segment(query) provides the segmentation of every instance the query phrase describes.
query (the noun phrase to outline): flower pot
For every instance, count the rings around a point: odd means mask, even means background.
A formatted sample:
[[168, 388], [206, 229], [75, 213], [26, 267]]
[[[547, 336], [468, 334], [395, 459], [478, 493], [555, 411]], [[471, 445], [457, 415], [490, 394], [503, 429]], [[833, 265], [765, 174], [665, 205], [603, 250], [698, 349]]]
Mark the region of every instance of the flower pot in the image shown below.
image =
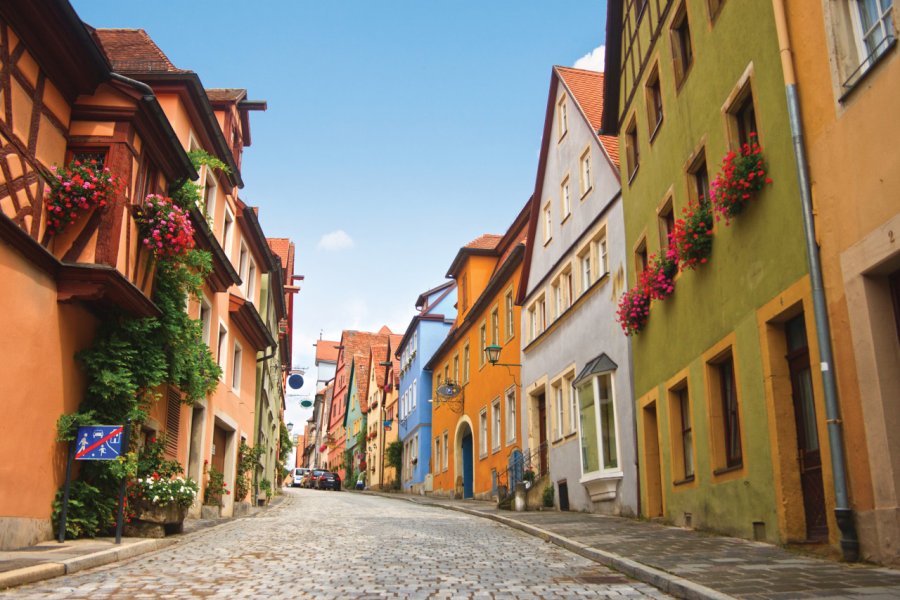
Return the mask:
[[183, 529], [183, 522], [187, 514], [188, 508], [174, 503], [159, 505], [154, 504], [144, 499], [137, 501], [133, 506], [135, 510], [135, 517], [125, 526], [125, 534], [130, 537], [138, 537], [161, 538], [168, 534], [181, 533]]

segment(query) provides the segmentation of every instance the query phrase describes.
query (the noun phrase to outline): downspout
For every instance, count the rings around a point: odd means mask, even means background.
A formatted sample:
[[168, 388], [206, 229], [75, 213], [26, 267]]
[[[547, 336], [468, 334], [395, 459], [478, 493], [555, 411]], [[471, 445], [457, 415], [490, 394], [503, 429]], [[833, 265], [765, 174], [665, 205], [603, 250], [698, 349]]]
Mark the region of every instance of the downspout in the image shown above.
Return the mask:
[[835, 502], [835, 517], [841, 533], [840, 543], [844, 561], [859, 561], [859, 544], [848, 492], [842, 428], [834, 368], [830, 329], [812, 207], [811, 191], [796, 82], [784, 0], [772, 0], [786, 91], [791, 132], [799, 184], [805, 238], [812, 291], [813, 308], [820, 358], [826, 409], [826, 419], [832, 465]]

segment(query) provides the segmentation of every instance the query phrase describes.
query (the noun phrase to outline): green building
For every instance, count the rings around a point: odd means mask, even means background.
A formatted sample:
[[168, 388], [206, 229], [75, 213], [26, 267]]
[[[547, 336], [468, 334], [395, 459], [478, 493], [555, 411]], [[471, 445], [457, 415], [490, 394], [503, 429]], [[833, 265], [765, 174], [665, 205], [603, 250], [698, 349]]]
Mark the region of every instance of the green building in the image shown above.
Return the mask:
[[[798, 182], [772, 1], [755, 0], [612, 0], [608, 1], [605, 98], [602, 133], [619, 135], [626, 242], [630, 253], [628, 287], [637, 286], [645, 269], [661, 266], [653, 257], [666, 254], [673, 230], [683, 259], [670, 296], [651, 301], [647, 321], [639, 324], [632, 345], [641, 492], [641, 513], [682, 525], [772, 542], [838, 540], [821, 376], [810, 365], [819, 365]], [[751, 170], [761, 190], [734, 195], [710, 193], [727, 153], [751, 147], [756, 139], [762, 149], [764, 175], [755, 164]], [[744, 209], [727, 220], [715, 207], [726, 209], [730, 198]], [[711, 254], [701, 260], [705, 232], [711, 232]], [[683, 212], [693, 204], [694, 218]]]

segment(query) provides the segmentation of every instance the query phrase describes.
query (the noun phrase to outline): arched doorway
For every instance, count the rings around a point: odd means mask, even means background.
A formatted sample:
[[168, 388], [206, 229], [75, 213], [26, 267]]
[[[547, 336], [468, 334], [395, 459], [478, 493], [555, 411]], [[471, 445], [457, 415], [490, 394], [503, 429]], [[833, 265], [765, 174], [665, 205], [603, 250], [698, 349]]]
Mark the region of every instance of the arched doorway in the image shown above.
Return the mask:
[[474, 468], [473, 435], [471, 427], [467, 421], [462, 421], [458, 426], [456, 434], [456, 473], [462, 477], [462, 494], [463, 498], [474, 498]]

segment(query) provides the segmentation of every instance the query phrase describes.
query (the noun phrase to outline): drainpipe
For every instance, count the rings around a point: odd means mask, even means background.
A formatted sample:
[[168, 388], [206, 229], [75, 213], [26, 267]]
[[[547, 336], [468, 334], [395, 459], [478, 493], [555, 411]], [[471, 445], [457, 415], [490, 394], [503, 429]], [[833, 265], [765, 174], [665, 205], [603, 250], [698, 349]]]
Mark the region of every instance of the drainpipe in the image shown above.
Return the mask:
[[842, 428], [834, 368], [830, 329], [812, 207], [811, 192], [795, 74], [784, 0], [773, 0], [773, 8], [785, 84], [791, 131], [799, 185], [808, 262], [812, 289], [813, 309], [816, 326], [826, 407], [826, 419], [832, 464], [835, 501], [835, 517], [841, 533], [840, 543], [844, 561], [859, 561], [859, 544], [848, 492]]

